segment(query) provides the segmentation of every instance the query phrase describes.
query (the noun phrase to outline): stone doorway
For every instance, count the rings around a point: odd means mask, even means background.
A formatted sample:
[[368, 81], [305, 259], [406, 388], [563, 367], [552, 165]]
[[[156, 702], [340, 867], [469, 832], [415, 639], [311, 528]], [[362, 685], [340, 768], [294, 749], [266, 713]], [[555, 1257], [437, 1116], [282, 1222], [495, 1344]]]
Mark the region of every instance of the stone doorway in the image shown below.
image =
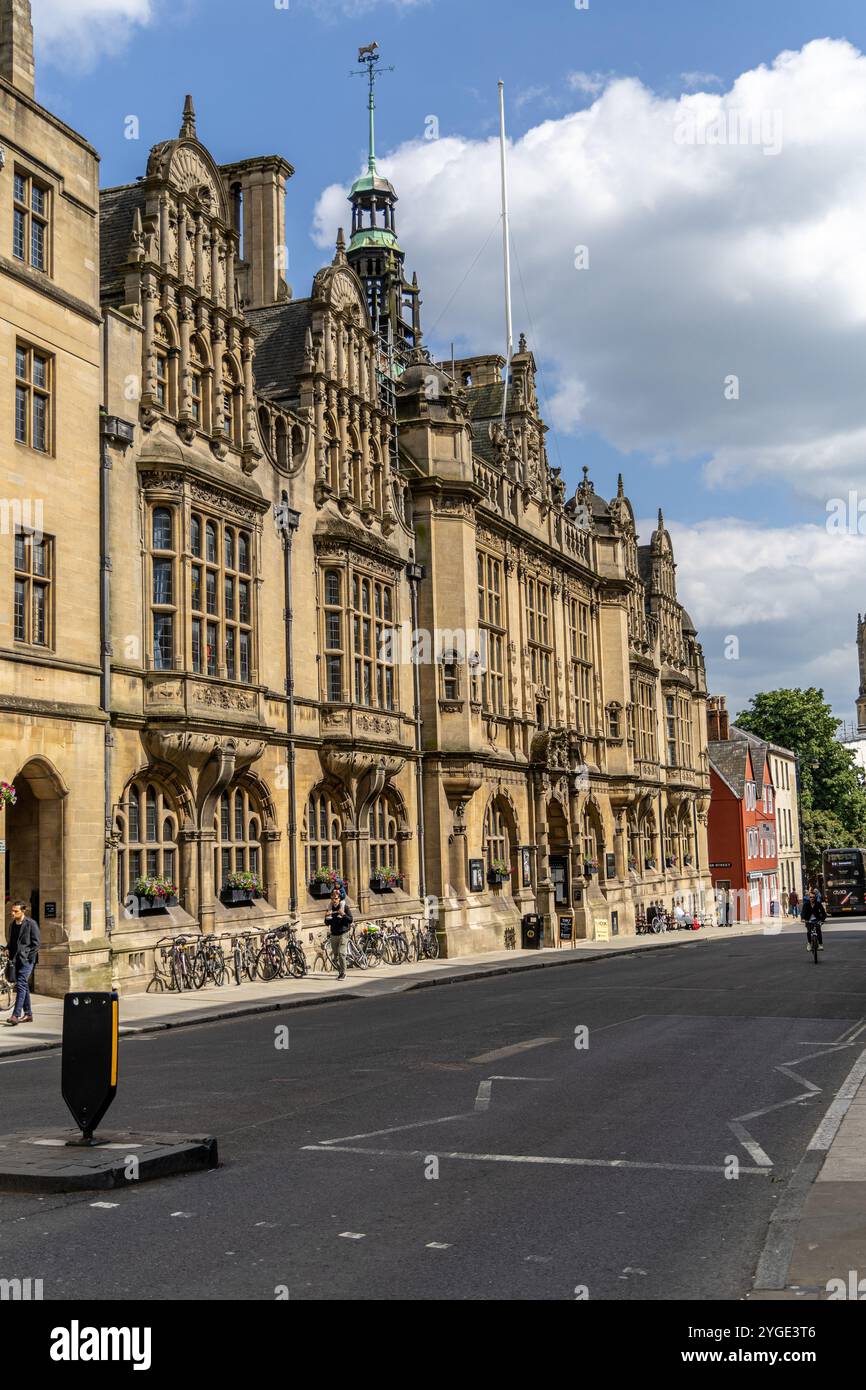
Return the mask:
[[42, 940], [38, 970], [40, 991], [50, 993], [50, 976], [61, 963], [57, 955], [65, 956], [65, 950], [58, 952], [57, 948], [65, 946], [63, 882], [63, 848], [64, 844], [63, 807], [66, 790], [55, 770], [40, 759], [32, 759], [15, 775], [16, 804], [5, 809], [5, 903], [4, 936], [8, 935], [10, 902], [20, 900], [27, 904], [29, 913], [39, 923]]

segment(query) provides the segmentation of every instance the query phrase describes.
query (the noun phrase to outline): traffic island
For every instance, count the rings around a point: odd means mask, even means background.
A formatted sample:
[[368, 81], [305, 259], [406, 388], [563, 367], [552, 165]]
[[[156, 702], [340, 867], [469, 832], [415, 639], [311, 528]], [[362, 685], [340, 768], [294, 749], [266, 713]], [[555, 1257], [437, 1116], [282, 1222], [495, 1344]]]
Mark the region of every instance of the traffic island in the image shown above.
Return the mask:
[[0, 1192], [62, 1193], [79, 1191], [120, 1189], [145, 1181], [212, 1169], [218, 1166], [217, 1140], [212, 1137], [189, 1137], [173, 1134], [143, 1134], [131, 1131], [102, 1131], [91, 1144], [82, 1144], [77, 1130], [46, 1130], [0, 1136]]

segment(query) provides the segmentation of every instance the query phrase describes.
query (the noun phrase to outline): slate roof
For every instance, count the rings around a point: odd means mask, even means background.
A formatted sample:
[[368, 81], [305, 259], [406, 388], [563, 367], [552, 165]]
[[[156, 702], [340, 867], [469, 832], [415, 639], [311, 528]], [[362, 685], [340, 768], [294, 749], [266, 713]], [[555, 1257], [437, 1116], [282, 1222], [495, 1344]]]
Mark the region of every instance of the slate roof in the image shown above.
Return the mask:
[[255, 388], [261, 394], [286, 403], [298, 399], [298, 379], [303, 370], [304, 348], [307, 329], [312, 321], [311, 299], [307, 298], [246, 310], [245, 315], [257, 334], [255, 347], [254, 370]]
[[144, 214], [145, 196], [142, 184], [133, 184], [102, 190], [100, 194], [100, 292], [102, 301], [123, 302], [124, 279], [123, 268], [128, 258], [131, 241], [133, 220], [136, 207]]
[[[759, 737], [732, 724], [730, 728], [730, 738], [747, 742], [750, 748], [757, 790], [759, 797], [763, 790], [764, 772], [767, 765], [768, 753], [770, 745]], [[769, 785], [772, 785], [772, 778], [770, 774], [767, 779]]]
[[739, 799], [743, 799], [750, 746], [743, 740], [733, 738], [726, 740], [712, 740], [708, 742], [708, 754], [711, 767], [719, 774]]

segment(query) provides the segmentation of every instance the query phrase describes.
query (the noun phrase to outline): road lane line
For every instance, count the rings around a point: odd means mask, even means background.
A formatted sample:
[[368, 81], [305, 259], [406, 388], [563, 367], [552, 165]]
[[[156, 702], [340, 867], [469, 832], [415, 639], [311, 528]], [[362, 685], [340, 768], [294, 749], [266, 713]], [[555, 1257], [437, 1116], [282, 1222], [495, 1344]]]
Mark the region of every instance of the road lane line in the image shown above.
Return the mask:
[[[632, 1161], [619, 1159], [613, 1160], [544, 1156], [472, 1153], [455, 1151], [451, 1152], [438, 1151], [434, 1155], [439, 1158], [465, 1161], [509, 1163], [521, 1165], [541, 1165], [587, 1167], [724, 1174], [728, 1170], [722, 1165]], [[357, 1154], [372, 1156], [426, 1158], [433, 1155], [432, 1151], [418, 1150], [394, 1150], [349, 1146], [336, 1147], [332, 1144], [302, 1146], [302, 1151]], [[739, 1175], [769, 1176], [769, 1170], [763, 1167], [740, 1167]]]
[[463, 1112], [465, 1113], [418, 1121], [403, 1125], [385, 1128], [360, 1134], [355, 1134], [341, 1138], [320, 1141], [321, 1145], [326, 1146], [348, 1142], [349, 1140], [360, 1139], [399, 1132], [414, 1128], [470, 1117], [475, 1112]]
[[522, 1052], [563, 1040], [559, 1037], [542, 1037], [508, 1045], [467, 1059], [473, 1064], [482, 1064], [494, 1062]]
[[866, 1051], [864, 1051], [853, 1066], [809, 1144], [809, 1151], [823, 1151], [829, 1148], [854, 1097], [866, 1074]]

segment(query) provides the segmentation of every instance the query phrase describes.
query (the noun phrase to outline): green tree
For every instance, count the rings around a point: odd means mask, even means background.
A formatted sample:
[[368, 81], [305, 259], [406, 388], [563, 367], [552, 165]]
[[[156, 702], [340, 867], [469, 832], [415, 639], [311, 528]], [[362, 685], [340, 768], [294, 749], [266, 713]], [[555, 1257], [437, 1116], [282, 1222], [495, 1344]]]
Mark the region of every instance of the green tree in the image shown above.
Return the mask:
[[822, 851], [830, 846], [866, 845], [866, 779], [855, 761], [853, 752], [838, 742], [837, 734], [841, 721], [834, 716], [821, 689], [810, 687], [806, 689], [784, 689], [756, 694], [748, 707], [735, 720], [738, 727], [795, 752], [799, 758], [804, 861], [810, 874], [819, 871]]

